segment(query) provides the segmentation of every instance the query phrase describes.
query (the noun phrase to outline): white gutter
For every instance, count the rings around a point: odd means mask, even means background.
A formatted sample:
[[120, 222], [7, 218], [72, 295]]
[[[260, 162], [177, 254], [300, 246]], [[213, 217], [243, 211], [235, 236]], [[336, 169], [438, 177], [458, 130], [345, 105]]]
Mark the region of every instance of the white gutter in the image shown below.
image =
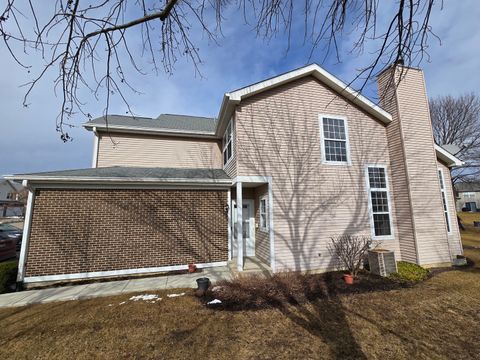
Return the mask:
[[456, 166], [459, 167], [464, 165], [465, 163], [452, 154], [447, 151], [440, 146], [436, 144], [435, 145], [435, 149], [437, 158], [438, 158], [446, 163], [450, 167]]
[[141, 134], [152, 134], [183, 137], [200, 137], [216, 139], [215, 132], [201, 131], [187, 131], [171, 129], [166, 129], [146, 127], [136, 127], [117, 125], [108, 125], [108, 126], [101, 124], [92, 124], [86, 123], [81, 125], [88, 130], [92, 130], [96, 129], [96, 131], [102, 130], [106, 131], [117, 132], [136, 133]]
[[168, 178], [170, 179], [154, 178], [116, 177], [105, 178], [99, 177], [86, 177], [64, 176], [58, 176], [14, 175], [6, 175], [4, 178], [14, 180], [21, 180], [35, 182], [53, 182], [60, 183], [71, 182], [82, 183], [86, 182], [93, 183], [110, 183], [117, 184], [115, 183], [142, 184], [184, 184], [207, 185], [231, 185], [233, 180], [227, 179], [200, 179], [178, 178]]

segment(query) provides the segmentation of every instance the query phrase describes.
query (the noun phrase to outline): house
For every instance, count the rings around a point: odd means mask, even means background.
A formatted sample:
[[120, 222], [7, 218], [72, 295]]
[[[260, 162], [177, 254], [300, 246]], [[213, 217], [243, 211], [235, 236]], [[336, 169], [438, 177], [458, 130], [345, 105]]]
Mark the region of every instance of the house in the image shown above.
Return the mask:
[[21, 185], [13, 181], [5, 179], [0, 179], [0, 217], [3, 217], [15, 215], [22, 215], [24, 210], [25, 190]]
[[23, 189], [23, 187], [19, 184], [13, 181], [0, 178], [0, 202], [17, 201], [21, 201], [20, 196]]
[[471, 182], [467, 183], [463, 183], [455, 184], [455, 189], [457, 194], [456, 203], [457, 211], [461, 211], [464, 210], [472, 212], [480, 211], [480, 182]]
[[199, 268], [221, 266], [231, 262], [241, 272], [246, 258], [253, 257], [275, 271], [323, 271], [336, 269], [339, 263], [328, 250], [331, 237], [346, 234], [368, 234], [384, 248], [393, 250], [397, 259], [428, 266], [450, 266], [453, 257], [463, 252], [457, 223], [449, 167], [462, 165], [457, 158], [434, 143], [422, 70], [395, 65], [380, 74], [378, 80], [381, 108], [317, 65], [312, 64], [225, 94], [217, 118], [162, 114], [156, 119], [113, 115], [88, 121], [84, 127], [94, 135], [92, 168], [8, 176], [22, 182], [30, 189], [18, 280], [26, 284], [51, 281], [157, 272], [184, 269], [193, 261]]

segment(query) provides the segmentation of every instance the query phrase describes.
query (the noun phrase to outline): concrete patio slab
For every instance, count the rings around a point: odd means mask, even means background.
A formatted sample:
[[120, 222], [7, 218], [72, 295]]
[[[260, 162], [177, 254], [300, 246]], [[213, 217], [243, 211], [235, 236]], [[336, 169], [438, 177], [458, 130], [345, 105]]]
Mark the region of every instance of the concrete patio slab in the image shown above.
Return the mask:
[[143, 291], [154, 290], [162, 290], [166, 288], [167, 280], [167, 276], [162, 277], [146, 278], [143, 279], [131, 280], [129, 282], [123, 290], [122, 293], [126, 293]]
[[185, 274], [167, 275], [156, 277], [94, 283], [79, 285], [72, 285], [66, 286], [24, 291], [5, 294], [0, 294], [0, 308], [11, 307], [15, 307], [59, 301], [67, 301], [100, 297], [118, 295], [127, 293], [182, 288], [197, 288], [196, 279], [203, 277], [208, 277], [212, 283], [216, 282], [223, 279], [230, 279], [231, 275], [228, 267], [219, 267], [217, 268], [203, 269], [202, 271], [192, 274]]
[[[77, 299], [80, 292], [85, 289], [86, 285], [80, 285], [76, 286], [70, 286], [53, 288], [36, 290], [32, 290], [16, 293], [17, 294], [21, 294], [25, 293], [28, 295], [14, 302], [13, 306], [22, 306], [26, 305], [42, 303], [56, 301], [64, 301], [73, 300]], [[0, 307], [1, 305], [1, 299], [0, 301]]]

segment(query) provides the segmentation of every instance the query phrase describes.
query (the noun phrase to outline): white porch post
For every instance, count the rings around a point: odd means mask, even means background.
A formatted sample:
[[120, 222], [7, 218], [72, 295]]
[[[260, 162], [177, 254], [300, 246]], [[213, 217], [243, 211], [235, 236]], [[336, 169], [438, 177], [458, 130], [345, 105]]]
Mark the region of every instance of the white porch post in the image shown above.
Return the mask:
[[273, 187], [272, 180], [273, 179], [269, 178], [268, 185], [268, 210], [269, 228], [270, 250], [270, 267], [273, 273], [275, 273], [275, 267], [276, 269], [275, 262], [274, 232], [273, 209]]
[[237, 234], [237, 267], [238, 271], [243, 271], [243, 225], [242, 212], [243, 208], [242, 195], [242, 182], [236, 182], [237, 212], [237, 224], [236, 228]]

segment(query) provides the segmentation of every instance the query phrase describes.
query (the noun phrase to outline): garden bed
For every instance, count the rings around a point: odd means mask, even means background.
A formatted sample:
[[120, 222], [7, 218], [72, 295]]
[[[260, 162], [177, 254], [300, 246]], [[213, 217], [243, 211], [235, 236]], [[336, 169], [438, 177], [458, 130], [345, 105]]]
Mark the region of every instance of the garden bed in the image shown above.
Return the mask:
[[234, 279], [221, 281], [207, 291], [205, 299], [206, 303], [218, 298], [222, 302], [214, 304], [216, 308], [232, 310], [243, 310], [260, 309], [300, 304], [319, 299], [333, 299], [340, 295], [344, 295], [380, 291], [388, 291], [402, 288], [411, 287], [414, 283], [398, 279], [392, 279], [374, 275], [362, 270], [358, 275], [353, 285], [348, 285], [342, 280], [343, 272], [332, 272], [321, 274], [281, 273], [268, 277], [258, 275], [241, 276]]

